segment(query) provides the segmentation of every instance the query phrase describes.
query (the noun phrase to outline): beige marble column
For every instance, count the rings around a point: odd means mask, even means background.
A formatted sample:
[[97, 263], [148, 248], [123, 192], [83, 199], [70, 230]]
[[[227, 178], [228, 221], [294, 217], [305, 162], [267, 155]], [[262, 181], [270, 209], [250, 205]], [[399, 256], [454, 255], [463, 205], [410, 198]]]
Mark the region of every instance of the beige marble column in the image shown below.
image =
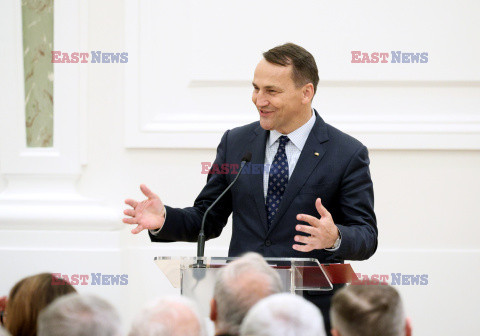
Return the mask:
[[24, 65], [25, 95], [25, 112], [26, 142], [28, 147], [53, 147], [53, 101], [54, 97], [53, 88], [54, 73], [51, 58], [51, 52], [53, 49], [53, 29], [54, 25], [53, 0], [22, 0], [22, 18]]
[[0, 230], [65, 230], [117, 230], [123, 228], [118, 210], [110, 207], [100, 200], [83, 197], [78, 191], [76, 185], [81, 176], [80, 149], [80, 101], [85, 102], [85, 90], [81, 86], [81, 64], [51, 64], [51, 52], [53, 48], [64, 51], [88, 50], [81, 42], [83, 37], [82, 24], [87, 21], [85, 11], [87, 2], [82, 0], [25, 0], [20, 1], [0, 1], [0, 35], [2, 58], [0, 65], [0, 177], [4, 182], [0, 194]]

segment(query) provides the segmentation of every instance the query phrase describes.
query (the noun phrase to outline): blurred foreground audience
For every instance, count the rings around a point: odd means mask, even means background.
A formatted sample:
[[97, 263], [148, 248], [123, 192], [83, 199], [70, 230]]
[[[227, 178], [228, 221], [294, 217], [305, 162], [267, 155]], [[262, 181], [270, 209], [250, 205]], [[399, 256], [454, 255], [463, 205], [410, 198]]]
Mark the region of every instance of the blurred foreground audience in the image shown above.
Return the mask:
[[129, 336], [207, 336], [204, 320], [200, 315], [194, 302], [182, 296], [169, 296], [158, 300], [155, 304], [144, 309], [138, 316], [133, 323]]
[[391, 286], [387, 284], [381, 285], [351, 285], [344, 288], [337, 292], [332, 299], [331, 312], [332, 336], [410, 336], [412, 332], [409, 319], [405, 315], [403, 305], [399, 293]]
[[119, 316], [115, 308], [106, 301], [95, 296], [89, 295], [70, 294], [56, 300], [44, 310], [40, 314], [38, 321], [38, 336], [117, 336], [121, 335], [120, 328], [121, 325]]
[[251, 252], [230, 263], [219, 272], [215, 285], [214, 292], [214, 296], [210, 304], [210, 319], [215, 323], [215, 335], [220, 336], [234, 336], [239, 334], [240, 326], [246, 314], [253, 305], [263, 298], [273, 294], [283, 292], [283, 288], [281, 280], [278, 274], [259, 254]]
[[[210, 319], [215, 323], [215, 336], [326, 336], [323, 318], [317, 307], [300, 296], [285, 293], [279, 274], [258, 253], [248, 253], [219, 270], [210, 304]], [[0, 298], [0, 310], [5, 329], [0, 324], [0, 336], [77, 336], [121, 336], [120, 318], [115, 308], [103, 299], [89, 295], [79, 295], [71, 285], [49, 273], [43, 273], [22, 279], [11, 289], [8, 299]], [[406, 318], [401, 298], [396, 289], [387, 284], [346, 286], [334, 295], [330, 310], [332, 336], [412, 336], [410, 320]], [[129, 336], [207, 336], [205, 321], [194, 302], [184, 296], [167, 296], [142, 310], [132, 324]]]
[[16, 283], [9, 293], [5, 314], [3, 318], [6, 329], [14, 336], [33, 336], [37, 335], [37, 319], [40, 311], [57, 298], [76, 291], [71, 285], [64, 282], [60, 279], [55, 278], [52, 273], [43, 273], [31, 276], [23, 279]]
[[293, 294], [285, 293], [270, 296], [260, 301], [250, 309], [241, 326], [240, 335], [245, 336], [326, 336], [325, 332], [323, 318], [319, 310], [315, 305], [301, 297]]

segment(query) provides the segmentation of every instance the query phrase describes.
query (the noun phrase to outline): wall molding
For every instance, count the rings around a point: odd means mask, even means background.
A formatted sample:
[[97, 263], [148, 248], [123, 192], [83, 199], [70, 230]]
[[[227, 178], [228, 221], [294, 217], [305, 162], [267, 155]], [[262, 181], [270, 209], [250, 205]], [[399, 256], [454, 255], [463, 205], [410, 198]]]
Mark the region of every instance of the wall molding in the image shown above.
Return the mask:
[[[155, 10], [163, 9], [164, 4], [147, 0], [140, 3], [134, 0], [125, 0], [125, 24], [126, 46], [130, 56], [125, 75], [125, 124], [124, 143], [126, 148], [216, 148], [222, 135], [226, 130], [258, 120], [258, 116], [250, 100], [251, 74], [235, 69], [222, 72], [229, 64], [208, 64], [209, 48], [215, 49], [210, 38], [205, 36], [205, 50], [201, 49], [202, 41], [197, 41], [202, 35], [195, 30], [212, 29], [208, 22], [192, 19], [192, 13], [180, 3], [168, 7], [173, 12], [185, 10], [185, 22], [172, 22], [173, 18], [162, 13], [152, 14]], [[326, 122], [356, 137], [370, 149], [388, 149], [439, 150], [445, 149], [480, 150], [480, 117], [476, 110], [480, 105], [480, 79], [474, 76], [455, 76], [437, 72], [443, 65], [433, 60], [423, 67], [418, 66], [414, 72], [403, 64], [372, 65], [368, 64], [354, 65], [348, 64], [348, 69], [337, 69], [340, 63], [349, 60], [335, 60], [334, 71], [326, 66], [321, 52], [318, 59], [321, 78], [318, 94], [313, 104]], [[243, 58], [245, 63], [251, 64], [253, 52], [247, 49]], [[179, 29], [169, 29], [167, 35], [162, 32], [169, 25], [176, 25]], [[173, 41], [183, 42], [173, 48]], [[238, 69], [246, 68], [244, 63]], [[350, 55], [347, 49], [345, 58]]]
[[[333, 117], [326, 120], [331, 125], [359, 139], [370, 149], [387, 149], [440, 150], [444, 149], [473, 150], [480, 150], [480, 116], [464, 115], [446, 116], [442, 117], [427, 115], [405, 116], [406, 115], [372, 116], [345, 115], [340, 117]], [[188, 114], [179, 114], [180, 116], [174, 119], [147, 122], [142, 124], [137, 120], [138, 129], [127, 131], [125, 146], [129, 148], [216, 148], [223, 133], [237, 125], [247, 124], [253, 121], [240, 116], [231, 116], [229, 122], [210, 116], [199, 118], [188, 118]], [[135, 119], [133, 115], [128, 119]]]

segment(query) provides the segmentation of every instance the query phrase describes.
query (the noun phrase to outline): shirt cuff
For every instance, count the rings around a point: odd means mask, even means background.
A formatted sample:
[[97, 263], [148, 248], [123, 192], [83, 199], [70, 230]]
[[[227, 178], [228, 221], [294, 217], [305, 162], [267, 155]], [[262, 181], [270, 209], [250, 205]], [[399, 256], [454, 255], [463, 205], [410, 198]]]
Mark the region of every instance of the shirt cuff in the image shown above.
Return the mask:
[[325, 248], [326, 252], [327, 251], [333, 252], [338, 250], [341, 244], [342, 238], [340, 230], [337, 228], [339, 235], [339, 239], [337, 240], [332, 248]]
[[[149, 230], [150, 233], [154, 236], [158, 235], [160, 231], [161, 231], [163, 227], [155, 230]], [[164, 216], [166, 222], [167, 213], [167, 210], [165, 207], [165, 211]]]

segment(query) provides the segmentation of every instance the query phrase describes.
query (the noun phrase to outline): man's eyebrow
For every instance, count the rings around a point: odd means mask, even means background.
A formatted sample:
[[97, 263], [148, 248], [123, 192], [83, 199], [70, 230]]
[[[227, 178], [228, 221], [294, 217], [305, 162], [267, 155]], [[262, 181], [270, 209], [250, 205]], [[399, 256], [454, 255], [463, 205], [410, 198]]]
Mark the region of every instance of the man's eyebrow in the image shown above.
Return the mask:
[[[272, 85], [267, 85], [269, 86], [265, 86], [265, 89], [269, 90], [270, 89], [280, 90], [281, 89], [277, 87]], [[259, 87], [253, 82], [252, 81], [252, 85], [256, 88]]]

